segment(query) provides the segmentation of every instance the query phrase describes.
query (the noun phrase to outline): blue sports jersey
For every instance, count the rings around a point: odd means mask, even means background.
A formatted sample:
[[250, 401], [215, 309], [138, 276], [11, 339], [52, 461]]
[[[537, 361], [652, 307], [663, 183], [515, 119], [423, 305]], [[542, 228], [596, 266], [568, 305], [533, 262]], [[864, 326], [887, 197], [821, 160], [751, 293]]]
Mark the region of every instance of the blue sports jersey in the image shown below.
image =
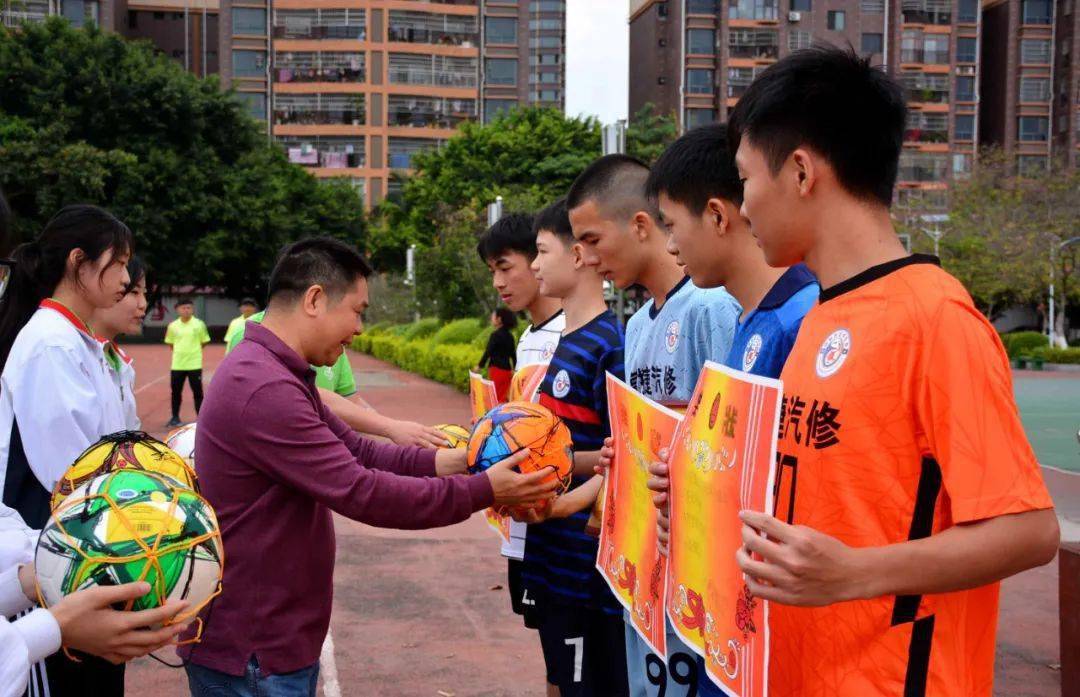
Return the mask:
[[685, 276], [668, 294], [658, 310], [653, 299], [649, 301], [629, 319], [626, 329], [626, 365], [627, 381], [632, 388], [655, 401], [666, 404], [686, 404], [689, 400], [705, 361], [724, 362], [729, 352], [741, 309], [737, 301], [722, 288], [700, 289]]
[[816, 304], [820, 288], [814, 276], [804, 264], [798, 264], [788, 269], [777, 281], [753, 311], [739, 323], [730, 353], [724, 362], [728, 367], [766, 377], [778, 378], [794, 343], [803, 318], [810, 309]]
[[[605, 373], [609, 372], [623, 378], [623, 330], [612, 311], [605, 311], [584, 326], [562, 336], [555, 350], [540, 390], [540, 403], [562, 418], [570, 430], [576, 452], [598, 451], [610, 432], [607, 409]], [[585, 606], [620, 615], [621, 607], [595, 568], [599, 540], [584, 531], [591, 511], [585, 510], [564, 519], [553, 519], [528, 527], [522, 571], [523, 586], [541, 608], [544, 603], [555, 602]], [[571, 489], [588, 480], [587, 477], [574, 477]]]

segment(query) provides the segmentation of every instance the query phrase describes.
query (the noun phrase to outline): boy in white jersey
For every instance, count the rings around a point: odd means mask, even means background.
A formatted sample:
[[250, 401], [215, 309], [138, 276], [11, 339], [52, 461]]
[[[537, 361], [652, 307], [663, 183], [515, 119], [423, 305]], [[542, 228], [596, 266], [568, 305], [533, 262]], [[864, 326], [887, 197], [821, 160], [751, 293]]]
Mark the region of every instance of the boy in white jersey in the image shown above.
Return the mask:
[[[477, 251], [492, 273], [493, 285], [505, 306], [515, 312], [526, 311], [531, 322], [519, 339], [516, 349], [516, 371], [511, 383], [509, 399], [535, 400], [539, 386], [565, 326], [565, 317], [558, 299], [540, 296], [538, 282], [530, 267], [537, 254], [532, 215], [511, 212], [503, 217], [482, 234], [478, 242]], [[502, 553], [508, 559], [508, 587], [514, 612], [523, 616], [526, 626], [536, 630], [535, 601], [526, 595], [520, 576], [527, 527], [525, 523], [513, 521], [510, 527], [511, 542], [503, 544]], [[554, 686], [548, 685], [548, 694], [553, 694]]]
[[[742, 308], [724, 288], [697, 289], [674, 258], [666, 252], [667, 236], [660, 226], [656, 202], [647, 198], [645, 186], [650, 170], [638, 160], [624, 155], [608, 155], [595, 160], [575, 181], [566, 197], [575, 238], [583, 244], [585, 264], [596, 266], [603, 277], [622, 289], [635, 285], [645, 286], [652, 298], [627, 321], [624, 359], [627, 382], [636, 390], [658, 402], [680, 407], [688, 402], [705, 361], [723, 362], [728, 354]], [[668, 627], [668, 663], [651, 653], [628, 622], [626, 628], [628, 677], [631, 697], [695, 695], [708, 681], [690, 649]]]

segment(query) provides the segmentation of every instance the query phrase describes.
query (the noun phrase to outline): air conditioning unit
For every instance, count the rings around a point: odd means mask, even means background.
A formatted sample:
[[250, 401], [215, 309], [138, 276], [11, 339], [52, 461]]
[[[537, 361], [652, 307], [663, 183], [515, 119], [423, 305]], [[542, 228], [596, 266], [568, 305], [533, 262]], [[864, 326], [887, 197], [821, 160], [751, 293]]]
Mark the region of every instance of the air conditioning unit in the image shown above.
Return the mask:
[[797, 11], [790, 11], [788, 14], [788, 18], [789, 22], [800, 22], [802, 17], [801, 16], [801, 12]]

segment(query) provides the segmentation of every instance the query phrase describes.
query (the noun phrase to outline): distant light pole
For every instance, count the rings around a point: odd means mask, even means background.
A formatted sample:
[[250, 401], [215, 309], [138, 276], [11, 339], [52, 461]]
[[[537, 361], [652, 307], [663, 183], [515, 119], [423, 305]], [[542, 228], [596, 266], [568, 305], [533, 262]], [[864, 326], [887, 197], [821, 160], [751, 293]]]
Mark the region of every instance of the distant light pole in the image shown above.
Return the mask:
[[1051, 243], [1050, 252], [1050, 270], [1049, 291], [1048, 314], [1048, 342], [1051, 347], [1054, 347], [1056, 329], [1055, 304], [1055, 256], [1056, 252], [1060, 252], [1072, 245], [1080, 243], [1080, 237], [1073, 237], [1057, 244]]
[[919, 216], [921, 222], [933, 224], [931, 228], [921, 227], [920, 230], [934, 241], [934, 255], [939, 257], [939, 244], [945, 233], [940, 229], [940, 224], [948, 221], [949, 217], [947, 214], [926, 214]]

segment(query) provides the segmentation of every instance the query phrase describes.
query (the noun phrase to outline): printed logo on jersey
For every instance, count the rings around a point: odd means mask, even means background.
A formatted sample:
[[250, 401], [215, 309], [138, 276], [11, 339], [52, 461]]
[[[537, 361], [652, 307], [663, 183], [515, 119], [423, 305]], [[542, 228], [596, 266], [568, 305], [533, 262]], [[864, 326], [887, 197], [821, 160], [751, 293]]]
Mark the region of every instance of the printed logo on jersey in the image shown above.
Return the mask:
[[667, 327], [665, 333], [665, 348], [668, 353], [672, 354], [676, 351], [679, 340], [679, 334], [680, 326], [678, 320], [673, 320]]
[[555, 377], [552, 386], [553, 395], [557, 398], [563, 398], [570, 392], [570, 380], [566, 370], [560, 370]]
[[754, 365], [761, 351], [763, 340], [760, 334], [754, 334], [749, 340], [745, 348], [742, 360], [742, 371], [750, 371]]
[[845, 329], [838, 329], [829, 335], [824, 342], [818, 352], [816, 363], [816, 372], [819, 377], [826, 378], [836, 373], [844, 363], [851, 347], [851, 337], [849, 331]]
[[556, 342], [549, 342], [544, 344], [542, 348], [542, 360], [549, 361], [553, 355], [556, 348]]

